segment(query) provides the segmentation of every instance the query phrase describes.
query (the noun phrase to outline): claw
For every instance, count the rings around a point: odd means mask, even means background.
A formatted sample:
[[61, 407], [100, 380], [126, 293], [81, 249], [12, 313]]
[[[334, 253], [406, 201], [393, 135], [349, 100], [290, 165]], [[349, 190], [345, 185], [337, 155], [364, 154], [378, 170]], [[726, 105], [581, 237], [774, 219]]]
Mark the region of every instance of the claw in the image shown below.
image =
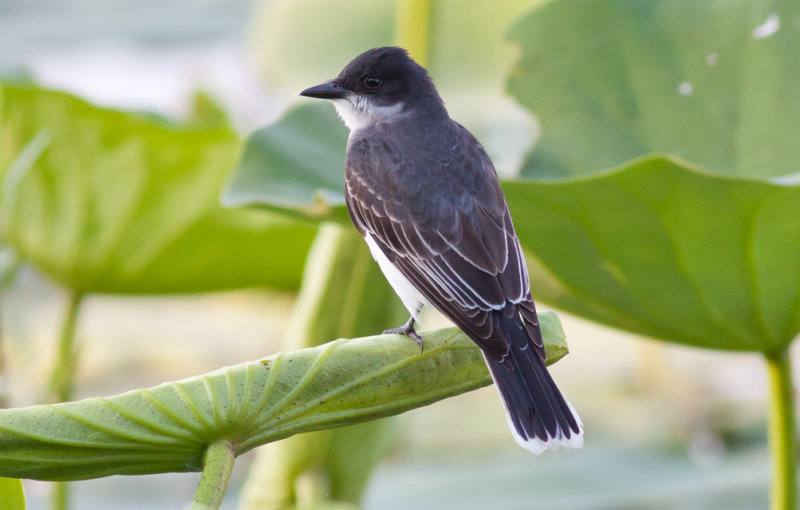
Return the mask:
[[413, 339], [419, 345], [421, 352], [424, 352], [424, 347], [422, 338], [418, 335], [414, 328], [415, 321], [412, 316], [404, 325], [399, 327], [395, 328], [388, 329], [383, 331], [384, 334], [399, 334], [407, 336]]

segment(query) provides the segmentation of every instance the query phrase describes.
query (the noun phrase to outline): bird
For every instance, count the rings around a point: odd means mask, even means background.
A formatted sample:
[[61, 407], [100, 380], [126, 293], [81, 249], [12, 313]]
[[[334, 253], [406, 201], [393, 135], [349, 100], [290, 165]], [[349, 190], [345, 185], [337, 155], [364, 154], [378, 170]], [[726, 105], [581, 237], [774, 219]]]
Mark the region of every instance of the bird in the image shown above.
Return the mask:
[[462, 125], [451, 119], [429, 73], [401, 47], [379, 47], [363, 52], [346, 65], [336, 78], [301, 91], [300, 96], [330, 100], [350, 131], [345, 156], [345, 201], [350, 216], [384, 275], [411, 315], [405, 325], [383, 332], [403, 334], [424, 345], [415, 328], [422, 306], [431, 305], [448, 318], [479, 346], [505, 408], [511, 434], [519, 445], [537, 455], [548, 449], [583, 447], [583, 425], [573, 406], [566, 400], [545, 366], [546, 354], [523, 253], [494, 165], [479, 141]]

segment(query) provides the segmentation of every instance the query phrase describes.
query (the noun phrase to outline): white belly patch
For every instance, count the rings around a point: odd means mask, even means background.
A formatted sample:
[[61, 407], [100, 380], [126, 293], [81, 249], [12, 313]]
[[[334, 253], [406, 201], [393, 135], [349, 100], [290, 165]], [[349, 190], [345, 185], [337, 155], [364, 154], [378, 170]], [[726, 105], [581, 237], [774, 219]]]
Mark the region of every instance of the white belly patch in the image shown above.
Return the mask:
[[422, 295], [404, 275], [392, 264], [372, 237], [370, 233], [366, 232], [365, 239], [367, 244], [374, 259], [375, 259], [387, 280], [415, 321], [419, 322], [419, 312], [426, 303], [426, 301]]

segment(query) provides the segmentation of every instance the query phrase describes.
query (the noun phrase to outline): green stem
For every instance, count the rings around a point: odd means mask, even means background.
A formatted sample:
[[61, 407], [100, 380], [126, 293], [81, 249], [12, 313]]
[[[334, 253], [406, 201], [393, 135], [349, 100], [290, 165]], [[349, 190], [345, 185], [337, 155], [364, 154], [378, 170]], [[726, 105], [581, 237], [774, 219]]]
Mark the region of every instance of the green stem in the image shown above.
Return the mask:
[[770, 451], [773, 467], [771, 497], [771, 510], [793, 510], [797, 508], [798, 499], [797, 480], [797, 450], [794, 393], [792, 382], [791, 360], [787, 348], [771, 353], [765, 353], [770, 391], [769, 436]]
[[217, 510], [220, 506], [227, 487], [234, 464], [235, 456], [232, 444], [226, 441], [219, 440], [209, 445], [205, 454], [203, 472], [190, 510]]
[[432, 0], [399, 0], [397, 4], [395, 34], [396, 44], [408, 50], [411, 56], [422, 66], [428, 66], [429, 48], [429, 39], [431, 23], [431, 8]]
[[50, 402], [62, 402], [69, 401], [72, 397], [75, 371], [77, 360], [77, 351], [75, 345], [75, 336], [78, 316], [83, 298], [83, 294], [79, 292], [72, 292], [69, 297], [66, 313], [62, 323], [56, 361], [50, 380]]
[[[60, 402], [69, 401], [72, 397], [74, 382], [74, 377], [77, 360], [77, 352], [75, 346], [75, 336], [78, 316], [83, 298], [83, 294], [79, 292], [72, 292], [69, 297], [65, 316], [62, 323], [58, 348], [54, 369], [51, 374], [48, 400], [52, 402]], [[54, 485], [51, 497], [51, 509], [56, 510], [67, 510], [69, 506], [69, 488], [67, 483], [59, 482]]]
[[55, 482], [53, 485], [53, 489], [50, 497], [51, 505], [51, 509], [56, 510], [67, 510], [69, 506], [69, 486], [67, 482]]

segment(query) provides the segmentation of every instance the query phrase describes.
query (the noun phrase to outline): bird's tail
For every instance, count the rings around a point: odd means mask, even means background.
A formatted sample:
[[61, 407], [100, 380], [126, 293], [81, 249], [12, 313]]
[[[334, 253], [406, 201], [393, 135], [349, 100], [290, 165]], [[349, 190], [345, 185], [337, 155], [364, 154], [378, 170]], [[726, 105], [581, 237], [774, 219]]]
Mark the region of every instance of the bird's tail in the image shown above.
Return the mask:
[[508, 355], [503, 362], [484, 356], [495, 384], [502, 398], [512, 434], [519, 445], [535, 454], [539, 454], [548, 449], [569, 448], [580, 448], [583, 444], [583, 425], [576, 411], [564, 397], [531, 343], [527, 333], [521, 324], [503, 321], [511, 346]]

